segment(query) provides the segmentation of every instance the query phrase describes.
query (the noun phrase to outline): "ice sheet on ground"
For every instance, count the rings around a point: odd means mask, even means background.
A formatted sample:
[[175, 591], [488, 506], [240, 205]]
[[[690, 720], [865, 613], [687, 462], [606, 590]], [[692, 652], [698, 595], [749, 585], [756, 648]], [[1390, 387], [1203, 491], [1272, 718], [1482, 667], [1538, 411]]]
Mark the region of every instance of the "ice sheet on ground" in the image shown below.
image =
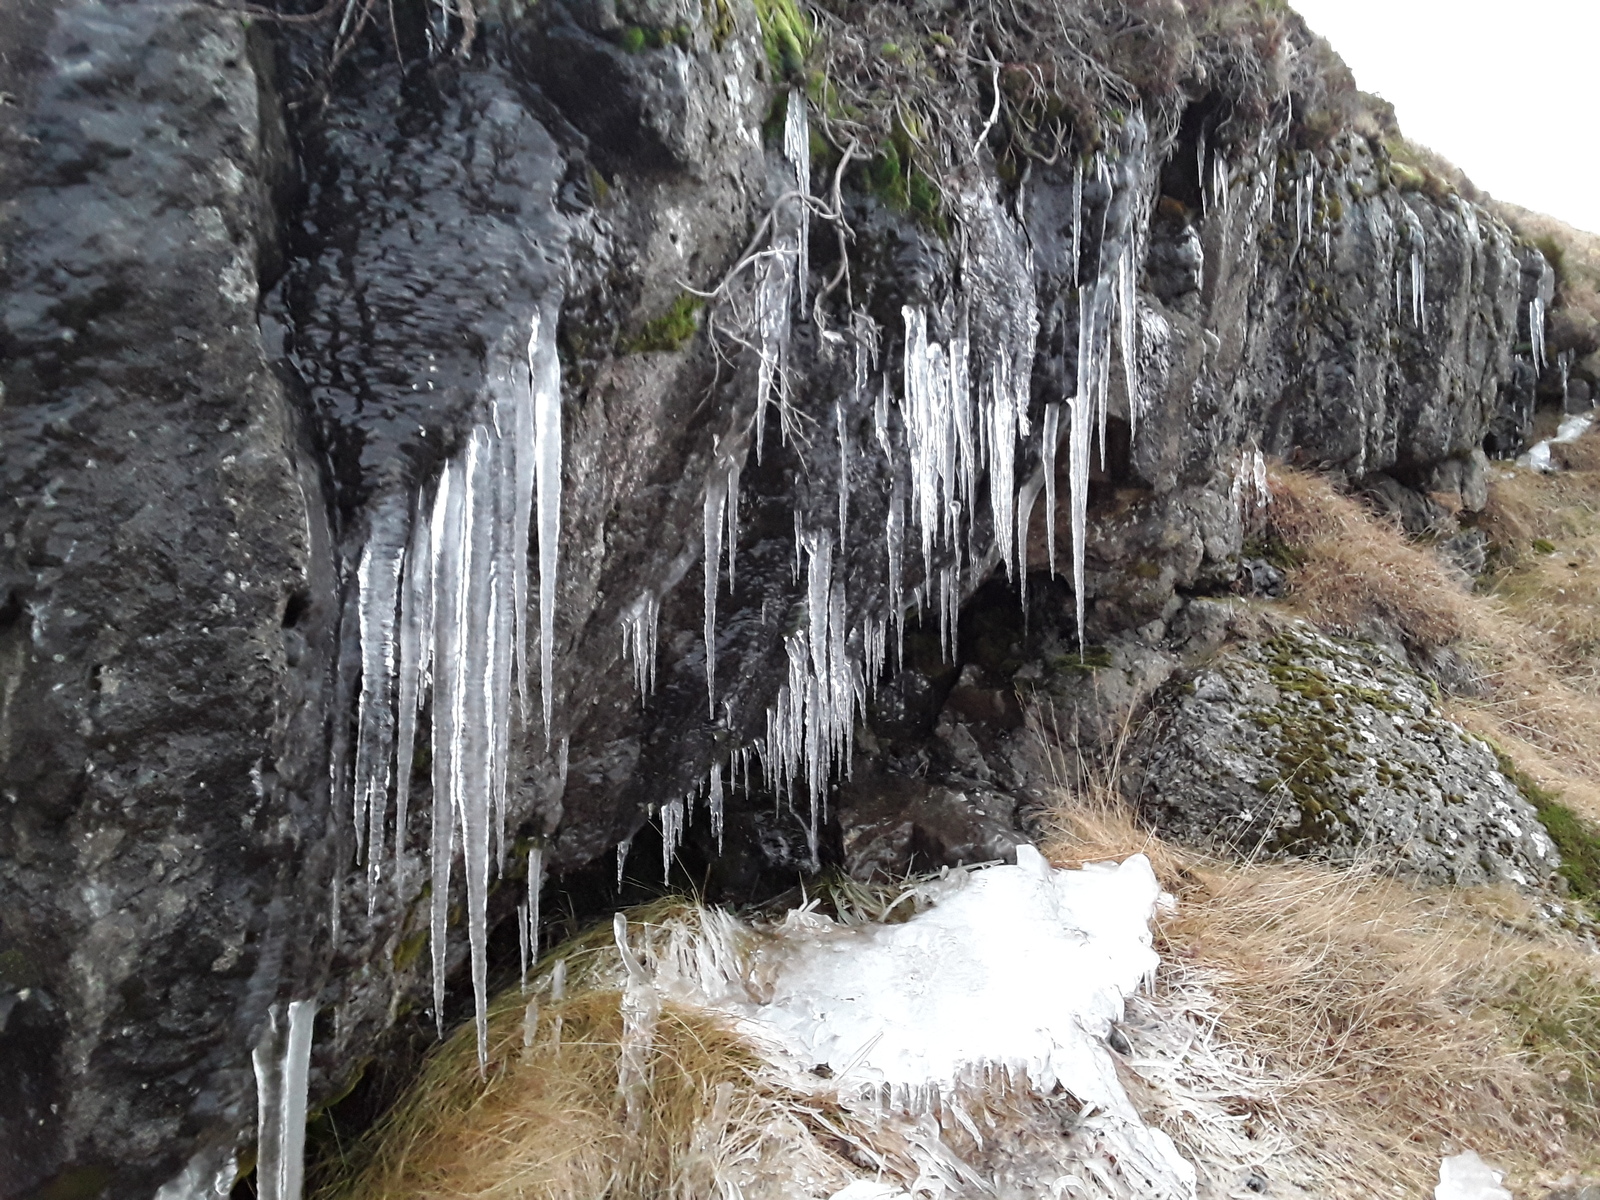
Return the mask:
[[1434, 1190], [1435, 1200], [1512, 1200], [1512, 1193], [1500, 1185], [1504, 1173], [1493, 1168], [1472, 1151], [1468, 1151], [1443, 1159], [1440, 1166], [1440, 1181]]
[[1045, 1097], [1059, 1085], [1081, 1105], [1080, 1124], [1097, 1157], [1114, 1164], [1124, 1182], [1089, 1194], [1193, 1197], [1196, 1173], [1165, 1134], [1146, 1126], [1124, 1089], [1106, 1039], [1130, 995], [1151, 978], [1159, 962], [1148, 926], [1161, 891], [1147, 858], [1055, 871], [1033, 847], [1022, 846], [1015, 866], [1000, 865], [954, 874], [922, 892], [932, 906], [897, 924], [842, 925], [813, 912], [793, 910], [751, 956], [717, 953], [711, 925], [707, 945], [669, 955], [659, 966], [656, 983], [670, 994], [726, 1013], [797, 1080], [830, 1079], [829, 1088], [848, 1103], [876, 1105], [887, 1092], [891, 1110], [914, 1110], [935, 1102], [957, 1106], [985, 1091], [985, 1073], [1001, 1069]]

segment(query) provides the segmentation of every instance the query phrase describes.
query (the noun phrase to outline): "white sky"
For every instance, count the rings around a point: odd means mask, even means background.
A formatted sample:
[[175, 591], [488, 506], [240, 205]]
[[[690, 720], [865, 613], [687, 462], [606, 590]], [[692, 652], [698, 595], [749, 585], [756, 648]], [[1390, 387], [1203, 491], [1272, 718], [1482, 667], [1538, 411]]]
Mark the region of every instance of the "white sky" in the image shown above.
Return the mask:
[[1354, 72], [1359, 86], [1392, 102], [1406, 137], [1432, 148], [1464, 170], [1474, 183], [1499, 199], [1551, 215], [1590, 232], [1600, 233], [1600, 0], [1290, 0], [1315, 31], [1328, 39]]

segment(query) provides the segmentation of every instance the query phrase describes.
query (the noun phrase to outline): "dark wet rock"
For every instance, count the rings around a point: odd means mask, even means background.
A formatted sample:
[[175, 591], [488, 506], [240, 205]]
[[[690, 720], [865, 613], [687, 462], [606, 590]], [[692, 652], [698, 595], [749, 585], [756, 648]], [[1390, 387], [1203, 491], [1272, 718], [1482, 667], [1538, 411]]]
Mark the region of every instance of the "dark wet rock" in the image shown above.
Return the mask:
[[1187, 601], [1169, 625], [1170, 644], [1181, 654], [1190, 659], [1204, 658], [1219, 649], [1229, 635], [1236, 617], [1235, 606], [1228, 601], [1197, 597]]
[[1370, 644], [1330, 638], [1299, 624], [1262, 643], [1246, 644], [1179, 678], [1160, 696], [1129, 758], [1129, 792], [1160, 831], [1177, 841], [1245, 855], [1304, 855], [1339, 863], [1368, 859], [1403, 874], [1431, 883], [1543, 885], [1551, 881], [1559, 860], [1532, 807], [1500, 770], [1493, 750], [1441, 716], [1430, 683], [1410, 670], [1403, 660]]
[[971, 786], [958, 788], [911, 778], [862, 773], [839, 789], [837, 802], [845, 869], [851, 877], [863, 882], [880, 882], [947, 867], [1014, 859], [1017, 845], [1027, 840], [1016, 824], [1016, 800], [999, 791]]
[[1422, 492], [1441, 498], [1438, 502], [1472, 513], [1482, 512], [1488, 501], [1488, 457], [1481, 448], [1474, 448], [1469, 454], [1445, 459], [1434, 465], [1423, 478], [1421, 488]]
[[236, 20], [197, 7], [84, 3], [6, 7], [0, 41], [11, 40], [0, 85], [25, 111], [24, 134], [5, 151], [5, 253], [0, 304], [0, 808], [0, 1079], [0, 1194], [149, 1196], [195, 1157], [221, 1171], [254, 1113], [249, 1053], [281, 976], [318, 977], [327, 969], [325, 803], [316, 799], [326, 733], [333, 563], [321, 499], [322, 475], [256, 329], [259, 279], [280, 260], [271, 204], [285, 168], [283, 130], [259, 65], [261, 48]]
[[1272, 598], [1283, 597], [1287, 587], [1287, 579], [1282, 569], [1267, 560], [1258, 557], [1240, 560], [1240, 570], [1237, 582], [1238, 589], [1242, 595]]
[[1563, 411], [1568, 414], [1580, 414], [1590, 412], [1595, 406], [1595, 398], [1593, 385], [1589, 381], [1572, 376], [1567, 382], [1563, 402]]
[[1455, 533], [1459, 526], [1454, 514], [1432, 495], [1409, 488], [1390, 476], [1378, 474], [1368, 477], [1363, 484], [1364, 494], [1377, 511], [1396, 520], [1409, 536], [1418, 537]]

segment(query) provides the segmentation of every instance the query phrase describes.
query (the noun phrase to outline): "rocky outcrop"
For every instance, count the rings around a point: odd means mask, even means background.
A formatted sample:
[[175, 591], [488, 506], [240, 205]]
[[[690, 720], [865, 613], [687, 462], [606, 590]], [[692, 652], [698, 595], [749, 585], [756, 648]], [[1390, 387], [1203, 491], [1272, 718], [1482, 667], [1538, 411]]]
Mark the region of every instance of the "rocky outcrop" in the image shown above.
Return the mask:
[[1533, 807], [1503, 773], [1492, 749], [1445, 718], [1438, 709], [1432, 685], [1393, 655], [1371, 644], [1331, 638], [1299, 624], [1262, 643], [1248, 643], [1174, 679], [1159, 697], [1127, 760], [1132, 765], [1127, 787], [1155, 827], [1176, 841], [1246, 855], [1308, 855], [1335, 862], [1370, 861], [1423, 881], [1471, 886], [1499, 883], [1548, 884], [1560, 860]]
[[[424, 890], [436, 736], [410, 755], [411, 819], [377, 840], [399, 850], [375, 892], [356, 856], [364, 711], [391, 705], [368, 561], [402, 561], [450, 469], [506, 433], [496, 415], [559, 356], [562, 484], [548, 687], [538, 670], [502, 753], [508, 881], [536, 845], [553, 870], [589, 863], [698, 790], [703, 804], [726, 785], [727, 826], [759, 842], [774, 800], [801, 811], [778, 838], [786, 865], [818, 857], [807, 811], [862, 717], [899, 777], [925, 754], [980, 811], [979, 837], [952, 831], [933, 856], [1000, 853], [988, 794], [1019, 794], [1014, 683], [1032, 677], [1070, 709], [1102, 655], [1131, 694], [1215, 632], [1195, 596], [1231, 587], [1240, 570], [1242, 465], [1261, 452], [1480, 497], [1483, 441], [1515, 369], [1521, 270], [1504, 227], [1463, 202], [1397, 187], [1378, 143], [1276, 126], [1226, 135], [1207, 84], [1101, 131], [1102, 175], [1040, 165], [1006, 183], [981, 139], [951, 168], [939, 213], [907, 207], [857, 168], [798, 181], [780, 129], [791, 64], [769, 57], [753, 7], [549, 1], [489, 23], [465, 62], [411, 4], [325, 77], [329, 32], [162, 4], [60, 0], [0, 12], [5, 259], [0, 304], [0, 531], [0, 1077], [0, 1196], [197, 1194], [228, 1174], [255, 1121], [251, 1057], [275, 1004], [315, 1002], [314, 1096], [343, 1083], [405, 1007], [430, 1005]], [[1083, 627], [1070, 590], [1046, 576], [1052, 515], [1062, 568], [1071, 558], [1069, 397], [1103, 363], [1109, 396], [1101, 449], [1078, 472], [1087, 514]], [[991, 422], [938, 463], [907, 399], [906, 365], [954, 362], [965, 346], [973, 391], [920, 385]], [[989, 612], [1032, 570], [1030, 610], [1056, 641], [1042, 666], [962, 638], [960, 605]], [[1080, 305], [1126, 247], [1137, 328], [1128, 364], [1113, 355], [1110, 315], [1083, 341]], [[817, 196], [806, 274], [782, 285], [794, 252], [798, 183]], [[623, 628], [650, 633], [655, 688], [641, 698]], [[516, 886], [485, 900], [489, 926], [512, 916]], [[916, 318], [939, 353], [906, 355]], [[1059, 512], [1047, 514], [1046, 462], [1058, 468]], [[780, 353], [786, 392], [759, 392]], [[736, 523], [715, 503], [732, 477]], [[1021, 554], [1006, 553], [1019, 504]], [[445, 967], [466, 954], [455, 926]]]
[[234, 17], [166, 5], [59, 4], [11, 7], [0, 19], [7, 43], [5, 90], [20, 109], [6, 144], [4, 289], [0, 299], [0, 494], [5, 495], [0, 578], [0, 1046], [0, 1194], [151, 1195], [208, 1143], [220, 1167], [253, 1117], [249, 1052], [280, 978], [326, 971], [325, 892], [330, 875], [322, 745], [331, 705], [315, 666], [328, 645], [331, 556], [321, 474], [257, 331], [258, 280], [276, 266], [274, 199], [289, 161], [261, 44]]

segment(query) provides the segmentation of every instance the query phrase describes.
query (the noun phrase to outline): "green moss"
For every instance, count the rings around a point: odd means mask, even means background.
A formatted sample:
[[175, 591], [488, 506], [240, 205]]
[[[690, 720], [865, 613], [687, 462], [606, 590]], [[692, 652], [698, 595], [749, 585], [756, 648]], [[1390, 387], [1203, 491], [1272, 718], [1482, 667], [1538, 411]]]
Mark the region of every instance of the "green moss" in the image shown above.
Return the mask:
[[27, 957], [21, 950], [13, 948], [0, 953], [0, 986], [18, 989], [37, 985], [41, 980], [38, 972]]
[[813, 31], [794, 0], [754, 0], [762, 34], [763, 46], [770, 65], [781, 76], [790, 76], [802, 72], [813, 41]]
[[930, 176], [915, 165], [911, 137], [901, 133], [869, 160], [857, 178], [864, 190], [893, 212], [912, 215], [922, 224], [942, 237], [948, 237], [949, 229], [943, 211], [941, 194]]
[[1600, 901], [1600, 833], [1560, 802], [1559, 795], [1540, 786], [1532, 777], [1521, 771], [1504, 751], [1491, 744], [1498, 760], [1500, 769], [1535, 809], [1539, 819], [1562, 858], [1560, 873], [1567, 883], [1572, 896], [1592, 906]]
[[1600, 996], [1575, 981], [1570, 972], [1557, 970], [1550, 964], [1534, 959], [1523, 976], [1495, 1003], [1521, 1026], [1523, 1047], [1546, 1066], [1545, 1074], [1562, 1081], [1562, 1068], [1568, 1074], [1560, 1086], [1572, 1105], [1572, 1114], [1593, 1125], [1594, 1097], [1600, 1090]]
[[1390, 180], [1395, 187], [1405, 191], [1423, 191], [1426, 184], [1426, 177], [1421, 170], [1401, 162], [1390, 162]]
[[1078, 654], [1056, 655], [1047, 656], [1047, 662], [1051, 669], [1058, 672], [1075, 672], [1090, 673], [1096, 670], [1112, 667], [1112, 658], [1110, 650], [1106, 647], [1090, 646]]
[[1391, 715], [1410, 714], [1410, 709], [1394, 702], [1386, 692], [1341, 681], [1336, 684], [1318, 669], [1306, 666], [1298, 661], [1306, 648], [1290, 637], [1283, 636], [1269, 640], [1264, 646], [1268, 653], [1267, 670], [1275, 685], [1317, 705], [1325, 712], [1331, 714], [1341, 710], [1341, 700], [1363, 703]]
[[409, 968], [418, 958], [428, 939], [428, 929], [419, 929], [401, 939], [392, 956], [392, 962], [396, 971], [403, 971]]
[[665, 313], [646, 323], [639, 335], [624, 346], [624, 353], [639, 353], [678, 350], [693, 337], [699, 326], [698, 315], [705, 302], [699, 297], [686, 292], [679, 295]]
[[627, 52], [631, 54], [640, 54], [647, 48], [648, 37], [645, 30], [638, 26], [629, 26], [622, 33], [619, 40], [620, 46]]
[[91, 1165], [64, 1169], [32, 1194], [33, 1200], [96, 1200], [112, 1182], [113, 1174], [110, 1168], [102, 1165]]
[[716, 50], [721, 51], [727, 39], [736, 28], [731, 5], [728, 0], [702, 0], [702, 15], [710, 28], [713, 45]]

